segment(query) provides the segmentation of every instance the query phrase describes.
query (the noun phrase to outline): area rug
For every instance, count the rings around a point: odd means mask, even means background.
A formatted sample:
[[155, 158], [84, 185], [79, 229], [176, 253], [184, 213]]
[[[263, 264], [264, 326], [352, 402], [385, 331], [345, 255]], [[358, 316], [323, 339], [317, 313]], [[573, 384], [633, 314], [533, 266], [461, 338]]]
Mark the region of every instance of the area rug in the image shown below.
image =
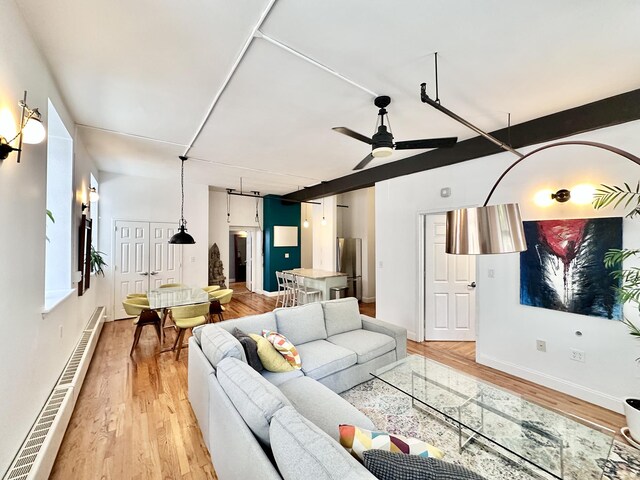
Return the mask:
[[[472, 441], [460, 454], [458, 446], [459, 442], [457, 430], [443, 420], [412, 407], [410, 398], [382, 381], [374, 379], [357, 386], [341, 395], [344, 398], [369, 417], [379, 429], [422, 439], [446, 452], [446, 460], [462, 465], [482, 475], [489, 480], [524, 480], [554, 477], [533, 471], [516, 458], [509, 460], [497, 454], [479, 441]], [[640, 480], [640, 452], [625, 444], [616, 441], [608, 458], [587, 459], [596, 463], [604, 468], [604, 476], [585, 475], [584, 472], [565, 470], [565, 479], [578, 480], [586, 480], [603, 478], [614, 480]]]

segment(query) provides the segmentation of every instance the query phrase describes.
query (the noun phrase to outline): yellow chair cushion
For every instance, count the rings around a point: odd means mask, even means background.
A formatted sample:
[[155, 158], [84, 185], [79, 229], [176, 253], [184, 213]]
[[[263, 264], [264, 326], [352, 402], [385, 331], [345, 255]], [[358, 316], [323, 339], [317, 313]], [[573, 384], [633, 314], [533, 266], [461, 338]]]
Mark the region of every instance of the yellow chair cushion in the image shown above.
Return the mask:
[[221, 287], [218, 285], [211, 285], [213, 286], [208, 286], [203, 288], [203, 290], [209, 293], [219, 290], [220, 290]]
[[206, 323], [206, 318], [203, 316], [199, 316], [195, 317], [187, 318], [182, 318], [178, 319], [174, 318], [174, 322], [177, 327], [183, 329], [192, 328]]
[[294, 369], [287, 361], [274, 347], [267, 339], [259, 335], [250, 333], [249, 336], [256, 341], [258, 349], [258, 355], [265, 369], [272, 372], [284, 372], [293, 371]]

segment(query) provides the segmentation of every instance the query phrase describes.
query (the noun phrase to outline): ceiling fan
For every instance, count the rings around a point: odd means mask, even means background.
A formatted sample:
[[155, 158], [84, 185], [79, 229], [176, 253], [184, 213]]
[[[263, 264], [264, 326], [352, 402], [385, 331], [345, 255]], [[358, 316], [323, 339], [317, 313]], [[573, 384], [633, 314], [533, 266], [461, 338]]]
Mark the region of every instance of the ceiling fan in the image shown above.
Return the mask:
[[[385, 157], [391, 155], [393, 150], [447, 148], [452, 147], [457, 143], [457, 137], [450, 137], [426, 139], [413, 140], [394, 142], [394, 138], [392, 133], [385, 123], [385, 118], [387, 115], [386, 107], [392, 102], [390, 96], [379, 96], [375, 98], [374, 103], [379, 109], [378, 116], [377, 132], [370, 138], [354, 131], [346, 127], [332, 127], [333, 130], [370, 145], [372, 146], [372, 152], [363, 159], [353, 170], [359, 170], [363, 168], [376, 157]], [[389, 124], [388, 117], [387, 124]]]

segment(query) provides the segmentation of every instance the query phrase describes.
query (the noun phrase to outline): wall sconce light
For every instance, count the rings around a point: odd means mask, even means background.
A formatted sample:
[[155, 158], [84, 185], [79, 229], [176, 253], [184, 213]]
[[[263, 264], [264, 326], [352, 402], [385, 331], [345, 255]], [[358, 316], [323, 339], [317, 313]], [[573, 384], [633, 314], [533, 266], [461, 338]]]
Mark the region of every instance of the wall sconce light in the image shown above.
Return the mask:
[[534, 203], [541, 207], [547, 207], [553, 204], [554, 200], [559, 203], [565, 203], [569, 201], [578, 205], [590, 204], [593, 200], [593, 196], [595, 192], [595, 188], [588, 184], [575, 185], [571, 190], [565, 189], [561, 189], [554, 193], [552, 190], [542, 190], [536, 193], [534, 197]]
[[[18, 151], [17, 163], [20, 163], [22, 147], [23, 143], [32, 144], [40, 143], [46, 137], [46, 132], [41, 119], [41, 114], [37, 108], [32, 109], [26, 104], [27, 94], [25, 90], [23, 100], [18, 103], [22, 110], [21, 113], [20, 127], [18, 132], [10, 141], [0, 135], [0, 160], [6, 159], [14, 151]], [[18, 146], [14, 147], [10, 144], [19, 138]]]
[[96, 189], [96, 187], [91, 187], [89, 191], [89, 199], [90, 203], [94, 203], [98, 201], [99, 199], [99, 195]]

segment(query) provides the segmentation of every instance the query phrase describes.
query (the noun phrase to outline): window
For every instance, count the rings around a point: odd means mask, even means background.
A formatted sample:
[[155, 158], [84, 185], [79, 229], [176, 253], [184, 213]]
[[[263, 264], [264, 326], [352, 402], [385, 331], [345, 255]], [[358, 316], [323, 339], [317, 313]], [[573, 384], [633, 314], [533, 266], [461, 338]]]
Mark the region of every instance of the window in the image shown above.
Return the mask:
[[72, 237], [73, 165], [73, 141], [50, 99], [48, 103], [47, 148], [47, 185], [46, 208], [51, 212], [54, 221], [46, 217], [47, 226], [46, 231], [45, 301], [45, 312], [49, 310], [71, 293], [73, 284], [71, 275], [72, 255]]

